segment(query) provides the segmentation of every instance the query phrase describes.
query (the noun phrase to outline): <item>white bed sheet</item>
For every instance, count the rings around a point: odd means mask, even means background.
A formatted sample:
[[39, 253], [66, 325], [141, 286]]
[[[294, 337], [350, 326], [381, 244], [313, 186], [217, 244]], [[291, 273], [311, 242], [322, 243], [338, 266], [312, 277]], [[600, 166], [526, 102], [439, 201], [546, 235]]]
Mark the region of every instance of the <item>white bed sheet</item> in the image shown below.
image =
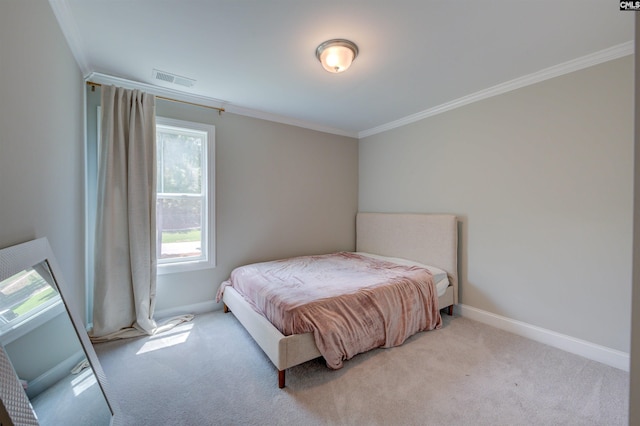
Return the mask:
[[442, 296], [445, 292], [450, 283], [446, 271], [436, 267], [405, 259], [393, 257], [389, 257], [363, 252], [355, 252], [360, 255], [383, 260], [402, 265], [409, 266], [416, 266], [425, 268], [429, 270], [433, 276], [434, 283], [438, 297]]

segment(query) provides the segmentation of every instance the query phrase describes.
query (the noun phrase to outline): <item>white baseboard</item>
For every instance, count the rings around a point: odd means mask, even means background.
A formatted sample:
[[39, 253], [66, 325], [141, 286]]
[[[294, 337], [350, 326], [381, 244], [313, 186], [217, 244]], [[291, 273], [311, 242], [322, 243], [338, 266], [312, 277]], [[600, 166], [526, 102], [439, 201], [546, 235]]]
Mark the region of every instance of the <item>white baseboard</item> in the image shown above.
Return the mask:
[[545, 344], [625, 371], [630, 371], [630, 355], [627, 353], [562, 334], [526, 323], [498, 315], [459, 303], [454, 309], [459, 315]]
[[48, 389], [59, 381], [71, 374], [71, 370], [81, 361], [86, 358], [84, 352], [80, 350], [68, 358], [59, 363], [36, 378], [28, 382], [26, 392], [29, 398], [33, 398]]
[[201, 314], [213, 311], [220, 308], [220, 305], [213, 300], [194, 304], [181, 306], [177, 307], [160, 310], [155, 312], [154, 318], [159, 319], [167, 318], [187, 314]]
[[[630, 354], [549, 330], [516, 320], [498, 315], [463, 304], [459, 304], [454, 307], [455, 312], [462, 316], [548, 345], [602, 363], [628, 372], [630, 368]], [[212, 300], [204, 302], [156, 311], [154, 317], [159, 319], [188, 314], [202, 314], [219, 309], [219, 304]]]

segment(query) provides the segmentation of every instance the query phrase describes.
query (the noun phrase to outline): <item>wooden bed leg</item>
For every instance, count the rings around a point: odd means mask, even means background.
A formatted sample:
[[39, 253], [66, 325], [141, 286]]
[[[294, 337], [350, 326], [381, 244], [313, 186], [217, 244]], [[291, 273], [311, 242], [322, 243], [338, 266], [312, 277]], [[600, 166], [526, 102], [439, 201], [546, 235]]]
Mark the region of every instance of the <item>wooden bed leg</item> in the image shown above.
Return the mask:
[[229, 313], [230, 311], [227, 305], [223, 303], [223, 312], [225, 313]]
[[450, 305], [447, 309], [447, 313], [449, 316], [453, 316], [453, 305]]
[[279, 370], [278, 373], [278, 385], [280, 389], [284, 388], [285, 386], [285, 370]]

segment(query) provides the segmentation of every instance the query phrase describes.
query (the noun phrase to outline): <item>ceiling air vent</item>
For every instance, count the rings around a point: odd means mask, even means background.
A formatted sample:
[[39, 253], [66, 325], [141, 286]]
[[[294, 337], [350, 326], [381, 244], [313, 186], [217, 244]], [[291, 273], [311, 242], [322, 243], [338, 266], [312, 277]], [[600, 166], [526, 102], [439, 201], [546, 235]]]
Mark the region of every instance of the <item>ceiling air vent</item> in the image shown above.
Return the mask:
[[183, 77], [173, 74], [155, 69], [153, 69], [153, 79], [159, 80], [163, 82], [182, 86], [187, 87], [191, 87], [195, 84], [195, 80], [189, 78]]

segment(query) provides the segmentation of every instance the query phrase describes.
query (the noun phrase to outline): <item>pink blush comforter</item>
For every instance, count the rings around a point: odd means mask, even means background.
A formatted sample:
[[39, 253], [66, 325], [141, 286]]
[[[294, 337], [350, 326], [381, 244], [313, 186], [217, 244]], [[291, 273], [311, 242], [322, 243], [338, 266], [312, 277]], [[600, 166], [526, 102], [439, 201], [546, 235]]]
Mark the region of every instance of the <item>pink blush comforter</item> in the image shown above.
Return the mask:
[[379, 347], [390, 347], [399, 345], [418, 331], [440, 328], [441, 322], [437, 296], [431, 273], [425, 268], [401, 265], [352, 253], [343, 252], [328, 255], [308, 256], [276, 261], [259, 263], [236, 268], [227, 281], [223, 282], [218, 291], [217, 300], [221, 299], [225, 287], [232, 286], [260, 313], [285, 335], [313, 332], [316, 345], [330, 368], [337, 369], [342, 367], [344, 361], [360, 353]]

